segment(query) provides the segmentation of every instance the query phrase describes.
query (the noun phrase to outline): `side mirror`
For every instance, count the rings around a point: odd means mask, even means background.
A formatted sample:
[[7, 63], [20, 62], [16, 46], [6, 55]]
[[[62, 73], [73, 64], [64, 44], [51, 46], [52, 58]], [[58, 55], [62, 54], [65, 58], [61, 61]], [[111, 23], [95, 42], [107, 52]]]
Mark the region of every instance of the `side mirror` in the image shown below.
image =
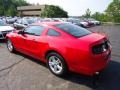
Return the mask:
[[22, 34], [23, 36], [24, 32], [23, 30], [21, 31], [19, 31], [18, 34]]

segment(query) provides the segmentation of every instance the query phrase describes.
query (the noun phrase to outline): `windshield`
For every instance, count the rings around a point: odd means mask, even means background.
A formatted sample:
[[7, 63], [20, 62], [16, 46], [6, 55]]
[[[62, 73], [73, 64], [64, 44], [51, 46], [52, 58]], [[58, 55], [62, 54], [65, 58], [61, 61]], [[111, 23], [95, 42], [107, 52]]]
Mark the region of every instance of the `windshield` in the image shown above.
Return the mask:
[[92, 33], [93, 32], [88, 31], [88, 30], [83, 28], [79, 26], [68, 23], [63, 23], [61, 24], [56, 24], [55, 26], [58, 28], [71, 35], [78, 38]]

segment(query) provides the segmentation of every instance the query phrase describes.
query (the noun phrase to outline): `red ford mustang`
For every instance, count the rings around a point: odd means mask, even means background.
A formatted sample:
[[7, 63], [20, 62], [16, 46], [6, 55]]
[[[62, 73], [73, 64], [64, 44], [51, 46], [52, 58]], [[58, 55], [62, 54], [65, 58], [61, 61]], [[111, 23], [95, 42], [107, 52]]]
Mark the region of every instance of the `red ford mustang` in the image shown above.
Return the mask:
[[36, 23], [32, 25], [29, 26], [23, 30], [19, 31], [14, 31], [8, 34], [7, 35], [6, 40], [7, 38], [7, 47], [10, 52], [18, 51], [28, 55], [32, 57], [40, 60], [46, 63], [47, 63], [49, 70], [54, 74], [58, 76], [62, 76], [66, 74], [68, 72], [66, 71], [71, 71], [87, 75], [93, 75], [97, 72], [99, 72], [104, 69], [107, 65], [110, 59], [111, 51], [111, 46], [107, 37], [104, 35], [99, 34], [91, 32], [85, 29], [75, 25], [69, 23], [59, 22], [44, 22], [40, 23]]

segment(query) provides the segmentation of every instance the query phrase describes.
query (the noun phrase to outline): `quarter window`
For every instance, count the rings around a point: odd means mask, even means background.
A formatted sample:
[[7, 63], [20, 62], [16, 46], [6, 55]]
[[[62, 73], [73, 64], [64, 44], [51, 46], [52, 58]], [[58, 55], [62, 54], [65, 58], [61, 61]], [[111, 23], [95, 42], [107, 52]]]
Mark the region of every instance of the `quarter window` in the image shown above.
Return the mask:
[[47, 35], [52, 36], [60, 36], [60, 33], [52, 29], [49, 29]]

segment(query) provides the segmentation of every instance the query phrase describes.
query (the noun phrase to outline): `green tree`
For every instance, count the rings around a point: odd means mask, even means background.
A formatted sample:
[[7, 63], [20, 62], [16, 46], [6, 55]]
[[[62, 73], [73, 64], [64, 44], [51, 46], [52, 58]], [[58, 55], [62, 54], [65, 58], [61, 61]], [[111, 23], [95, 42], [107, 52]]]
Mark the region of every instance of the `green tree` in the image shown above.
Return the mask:
[[108, 6], [107, 11], [106, 9], [106, 14], [115, 22], [120, 22], [120, 0], [113, 0], [113, 2], [111, 2]]
[[50, 5], [46, 5], [45, 9], [41, 14], [42, 17], [55, 18], [61, 17], [59, 18], [64, 17], [68, 17], [68, 16], [67, 12], [63, 10], [63, 9], [58, 6]]
[[100, 20], [101, 13], [97, 12], [95, 12], [92, 16], [92, 18], [97, 19], [95, 20]]
[[90, 18], [91, 16], [91, 12], [89, 8], [86, 10], [86, 12], [84, 16], [86, 18]]
[[111, 20], [109, 16], [105, 13], [103, 13], [95, 12], [91, 17], [102, 22], [107, 22]]
[[21, 6], [28, 5], [28, 3], [24, 0], [0, 0], [0, 15], [10, 16], [14, 16], [17, 15], [17, 6]]

